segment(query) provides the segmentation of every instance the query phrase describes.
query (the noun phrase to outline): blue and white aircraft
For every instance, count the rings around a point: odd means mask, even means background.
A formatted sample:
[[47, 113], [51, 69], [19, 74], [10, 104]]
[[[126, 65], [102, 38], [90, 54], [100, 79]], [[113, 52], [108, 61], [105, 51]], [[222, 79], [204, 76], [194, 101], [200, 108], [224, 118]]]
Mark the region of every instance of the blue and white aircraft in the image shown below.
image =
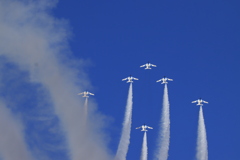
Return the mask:
[[85, 97], [88, 98], [89, 96], [87, 95], [94, 95], [94, 94], [87, 91], [85, 91], [81, 93], [78, 93], [78, 95], [84, 95], [81, 97]]
[[204, 103], [208, 104], [208, 102], [203, 100], [200, 98], [198, 100], [194, 101], [191, 102], [194, 103], [198, 103], [195, 105], [203, 106], [203, 102]]
[[160, 84], [167, 84], [168, 82], [166, 81], [173, 81], [173, 79], [170, 79], [164, 76], [165, 77], [155, 82], [163, 82]]
[[136, 129], [140, 129], [141, 127], [141, 131], [148, 131], [147, 128], [149, 129], [153, 129], [153, 128], [148, 126], [144, 124], [144, 125], [141, 126], [136, 128]]
[[121, 80], [123, 81], [127, 80], [127, 83], [133, 83], [133, 80], [139, 80], [137, 78], [133, 77], [131, 75], [128, 77]]
[[145, 64], [140, 66], [141, 67], [145, 67], [145, 69], [153, 69], [150, 67], [157, 67], [157, 66], [148, 62], [148, 63]]

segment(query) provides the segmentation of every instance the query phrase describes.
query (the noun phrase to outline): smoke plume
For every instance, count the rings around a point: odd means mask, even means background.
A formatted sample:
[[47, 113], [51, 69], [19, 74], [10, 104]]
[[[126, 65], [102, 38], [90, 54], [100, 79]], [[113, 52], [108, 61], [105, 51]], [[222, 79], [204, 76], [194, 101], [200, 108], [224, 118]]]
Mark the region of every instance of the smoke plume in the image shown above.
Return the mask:
[[203, 113], [202, 106], [200, 106], [199, 117], [198, 125], [198, 129], [197, 146], [197, 152], [196, 156], [197, 160], [208, 160], [208, 150], [207, 139], [206, 130], [205, 126]]
[[168, 95], [168, 90], [167, 85], [166, 83], [164, 88], [163, 103], [162, 112], [160, 126], [161, 127], [159, 135], [159, 139], [156, 152], [155, 159], [158, 160], [167, 160], [168, 156], [169, 147], [170, 141], [170, 107]]
[[84, 108], [85, 115], [87, 118], [88, 114], [88, 98], [85, 99]]
[[116, 152], [115, 160], [126, 160], [126, 156], [127, 156], [128, 149], [130, 142], [130, 136], [132, 120], [132, 108], [133, 100], [132, 102], [133, 96], [132, 87], [132, 83], [130, 83], [128, 95], [126, 108], [124, 120], [123, 125], [122, 132], [120, 140], [118, 147], [117, 154]]
[[142, 146], [141, 159], [139, 160], [147, 160], [148, 151], [147, 144], [147, 132], [144, 132], [143, 142]]

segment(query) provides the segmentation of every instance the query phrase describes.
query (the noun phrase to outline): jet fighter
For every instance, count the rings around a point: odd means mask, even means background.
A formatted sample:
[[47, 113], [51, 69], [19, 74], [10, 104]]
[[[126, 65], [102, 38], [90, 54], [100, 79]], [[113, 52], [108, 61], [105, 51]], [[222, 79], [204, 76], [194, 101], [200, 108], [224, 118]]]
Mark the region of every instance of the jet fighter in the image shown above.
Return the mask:
[[139, 128], [143, 129], [140, 131], [148, 131], [147, 128], [149, 129], [153, 129], [153, 128], [148, 126], [144, 124], [144, 125], [141, 126], [136, 128], [137, 129], [141, 129]]
[[148, 63], [145, 64], [140, 66], [141, 67], [145, 67], [145, 69], [153, 69], [150, 67], [157, 67], [157, 66], [148, 62]]
[[81, 97], [85, 97], [88, 98], [89, 96], [87, 95], [94, 95], [94, 94], [87, 91], [85, 91], [81, 93], [78, 93], [78, 95], [84, 95]]
[[161, 82], [162, 81], [161, 85], [162, 84], [167, 84], [168, 82], [166, 81], [173, 81], [173, 79], [170, 79], [164, 76], [165, 77], [155, 82]]
[[133, 80], [137, 80], [139, 79], [132, 77], [131, 75], [128, 77], [121, 80], [123, 81], [127, 80], [127, 83], [129, 83], [129, 82], [133, 83]]
[[195, 105], [203, 106], [203, 103], [207, 103], [208, 105], [208, 102], [203, 100], [200, 98], [198, 100], [194, 101], [191, 102], [194, 103], [198, 103]]

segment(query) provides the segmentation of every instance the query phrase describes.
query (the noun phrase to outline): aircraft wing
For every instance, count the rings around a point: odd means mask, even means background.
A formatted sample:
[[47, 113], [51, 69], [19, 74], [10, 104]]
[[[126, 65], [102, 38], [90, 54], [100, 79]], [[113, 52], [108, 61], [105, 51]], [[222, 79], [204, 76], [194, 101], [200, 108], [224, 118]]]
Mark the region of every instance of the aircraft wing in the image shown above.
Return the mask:
[[143, 65], [139, 66], [141, 67], [145, 67], [147, 65], [145, 64]]
[[209, 103], [207, 101], [203, 101], [205, 103]]
[[173, 81], [173, 79], [170, 79], [168, 78], [169, 81]]
[[138, 129], [142, 128], [142, 126], [141, 126], [139, 127], [135, 128]]
[[155, 81], [158, 82], [162, 81], [162, 79], [161, 79], [159, 80]]
[[78, 93], [77, 95], [85, 94], [84, 93], [83, 91], [82, 93]]
[[135, 80], [138, 80], [138, 78], [131, 77]]
[[152, 65], [150, 66], [157, 67], [157, 66], [153, 64], [149, 64]]
[[128, 79], [129, 78], [125, 78], [123, 79], [121, 80], [123, 81]]
[[192, 103], [196, 103], [198, 100], [194, 101], [192, 101]]
[[94, 94], [89, 92], [90, 95], [94, 95]]
[[152, 129], [154, 128], [147, 126], [147, 128]]

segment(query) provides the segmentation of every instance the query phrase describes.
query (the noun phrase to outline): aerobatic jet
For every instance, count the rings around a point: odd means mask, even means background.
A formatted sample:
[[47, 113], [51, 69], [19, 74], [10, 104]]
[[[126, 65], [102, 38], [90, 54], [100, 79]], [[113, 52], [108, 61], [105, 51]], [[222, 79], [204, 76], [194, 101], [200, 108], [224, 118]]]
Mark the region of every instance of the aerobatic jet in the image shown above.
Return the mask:
[[78, 93], [78, 95], [84, 95], [81, 97], [85, 97], [88, 98], [89, 96], [87, 95], [94, 95], [94, 94], [87, 91], [85, 91], [81, 93]]
[[127, 83], [131, 83], [129, 82], [133, 83], [133, 80], [137, 80], [139, 79], [135, 78], [130, 75], [129, 77], [122, 79], [122, 81], [128, 80], [127, 81]]
[[203, 103], [207, 103], [208, 105], [208, 102], [203, 100], [200, 98], [198, 100], [194, 101], [191, 102], [194, 103], [198, 103], [195, 105], [203, 106]]
[[167, 84], [168, 82], [166, 81], [173, 81], [173, 79], [170, 79], [164, 76], [165, 77], [155, 82], [163, 82], [160, 84]]
[[148, 62], [148, 63], [145, 64], [140, 66], [141, 67], [145, 67], [145, 69], [153, 69], [150, 67], [157, 67], [157, 66]]
[[149, 129], [153, 129], [153, 128], [148, 126], [144, 124], [144, 125], [141, 126], [136, 128], [136, 129], [140, 129], [141, 127], [141, 131], [148, 131], [147, 128]]

